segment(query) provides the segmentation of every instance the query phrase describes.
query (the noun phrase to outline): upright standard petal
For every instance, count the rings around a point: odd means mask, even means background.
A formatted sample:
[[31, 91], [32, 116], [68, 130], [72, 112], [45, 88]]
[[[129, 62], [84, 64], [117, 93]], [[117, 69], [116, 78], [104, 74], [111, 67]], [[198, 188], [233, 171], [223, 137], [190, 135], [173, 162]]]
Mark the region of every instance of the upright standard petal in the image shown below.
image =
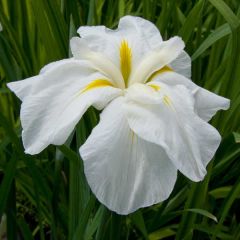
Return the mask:
[[176, 180], [177, 173], [176, 169], [167, 156], [165, 152], [160, 146], [146, 141], [140, 138], [130, 130], [124, 112], [123, 105], [124, 97], [119, 97], [110, 103], [102, 112], [99, 124], [93, 130], [91, 134], [85, 143], [80, 149], [80, 154], [84, 162], [84, 169], [87, 180], [93, 192], [99, 200], [110, 209], [120, 214], [128, 214], [142, 207], [146, 207], [164, 200], [170, 195]]
[[142, 59], [137, 68], [135, 68], [131, 75], [130, 74], [129, 85], [133, 84], [137, 82], [139, 83], [143, 83], [147, 82], [149, 77], [155, 72], [159, 70], [170, 63], [179, 56], [179, 55], [182, 51], [184, 47], [185, 46], [183, 41], [178, 37], [174, 37], [166, 41], [162, 42], [159, 48], [152, 51]]
[[121, 94], [121, 90], [113, 87], [112, 83], [104, 76], [94, 72], [86, 67], [81, 61], [77, 61], [69, 60], [69, 62], [55, 64], [38, 76], [30, 79], [25, 80], [8, 84], [8, 87], [18, 95], [23, 101], [20, 114], [23, 130], [22, 132], [23, 142], [26, 153], [33, 154], [37, 154], [50, 144], [63, 144], [72, 131], [79, 120], [89, 106], [94, 105], [101, 110], [110, 101]]
[[209, 121], [216, 113], [219, 110], [226, 110], [229, 108], [230, 104], [230, 100], [226, 98], [217, 95], [205, 89], [198, 86], [189, 79], [177, 73], [168, 71], [170, 72], [167, 72], [163, 73], [152, 80], [168, 84], [170, 86], [183, 85], [187, 87], [191, 92], [193, 95], [195, 100], [194, 103], [194, 107], [195, 111], [199, 116], [201, 118], [205, 121]]
[[123, 89], [125, 87], [123, 78], [120, 71], [113, 62], [112, 62], [105, 56], [100, 53], [93, 52], [93, 51], [89, 49], [86, 41], [77, 37], [73, 37], [70, 42], [71, 48], [71, 50], [75, 59], [86, 60], [92, 65], [92, 67], [101, 73], [109, 77], [110, 80], [114, 82], [115, 86]]
[[162, 38], [159, 31], [155, 25], [149, 21], [139, 17], [129, 16], [123, 16], [119, 21], [118, 29], [114, 30], [109, 29], [104, 26], [83, 26], [78, 29], [79, 35], [88, 42], [88, 46], [95, 51], [101, 52], [111, 57], [112, 52], [117, 43], [122, 41], [122, 39], [126, 39], [130, 41], [130, 46], [132, 43], [136, 43], [136, 39], [138, 41], [138, 45], [142, 45], [138, 50], [143, 54], [144, 54], [151, 50], [158, 48], [162, 42]]
[[118, 29], [114, 30], [109, 29], [104, 26], [81, 26], [78, 30], [79, 35], [83, 38], [88, 39], [92, 42], [89, 42], [89, 46], [95, 50], [95, 51], [100, 49], [103, 48], [104, 44], [101, 44], [95, 40], [104, 37], [106, 41], [107, 35], [108, 34], [112, 34], [115, 32], [121, 33], [119, 34], [123, 36], [130, 35], [137, 35], [141, 36], [140, 38], [148, 42], [149, 48], [153, 49], [159, 47], [159, 45], [162, 40], [161, 34], [155, 25], [149, 21], [139, 17], [129, 16], [123, 16], [119, 21]]
[[[194, 181], [198, 181], [202, 180], [206, 173], [206, 166], [213, 156], [220, 143], [220, 136], [216, 129], [198, 117], [194, 111], [194, 99], [186, 88], [180, 85], [168, 87], [165, 83], [152, 83], [145, 87], [151, 87], [163, 97], [160, 98], [152, 97], [152, 94], [148, 94], [148, 102], [144, 98], [142, 101], [136, 96], [137, 92], [133, 94], [130, 88], [127, 94], [128, 101], [125, 107], [127, 114], [127, 118], [131, 129], [140, 137], [147, 141], [150, 141], [163, 147], [173, 164], [185, 175]], [[139, 95], [143, 94], [138, 90]]]
[[144, 42], [148, 46], [148, 50], [152, 50], [157, 48], [160, 47], [161, 41], [162, 43], [162, 38], [160, 33], [157, 27], [151, 22], [140, 17], [129, 16], [125, 16], [120, 19], [118, 27], [118, 31], [120, 31], [122, 35], [128, 35], [132, 37], [133, 39], [137, 35], [139, 36], [139, 40]]
[[[118, 28], [114, 30], [109, 29], [103, 26], [89, 27], [80, 27], [78, 32], [82, 38], [86, 41], [88, 46], [92, 51], [100, 53], [106, 56], [121, 70], [122, 64], [122, 53], [121, 55], [122, 46], [128, 46], [129, 53], [131, 53], [131, 68], [132, 72], [137, 67], [141, 59], [145, 57], [149, 52], [161, 47], [162, 38], [159, 31], [155, 25], [149, 21], [139, 17], [127, 16], [121, 18], [119, 22]], [[126, 87], [128, 81], [125, 79]]]

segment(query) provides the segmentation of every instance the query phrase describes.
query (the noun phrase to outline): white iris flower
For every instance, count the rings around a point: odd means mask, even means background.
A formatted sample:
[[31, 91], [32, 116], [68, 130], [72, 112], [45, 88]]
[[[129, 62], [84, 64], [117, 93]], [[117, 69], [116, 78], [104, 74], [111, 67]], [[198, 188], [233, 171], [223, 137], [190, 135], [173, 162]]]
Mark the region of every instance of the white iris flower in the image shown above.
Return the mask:
[[151, 22], [138, 17], [126, 16], [120, 19], [118, 29], [110, 30], [103, 26], [85, 27], [80, 27], [78, 32], [82, 38], [74, 37], [71, 41], [72, 58], [55, 62], [44, 67], [38, 75], [19, 82], [8, 83], [8, 87], [22, 100], [20, 117], [23, 129], [22, 134], [23, 142], [26, 153], [35, 154], [40, 152], [50, 144], [61, 145], [65, 142], [82, 116], [91, 105], [102, 111], [99, 122], [80, 150], [80, 154], [84, 162], [85, 175], [93, 192], [99, 200], [110, 209], [121, 214], [128, 214], [139, 208], [152, 205], [168, 198], [174, 186], [178, 170], [193, 181], [201, 181], [206, 173], [206, 167], [219, 145], [221, 138], [217, 130], [207, 123], [219, 109], [227, 109], [230, 101], [195, 85], [190, 79], [191, 75], [191, 59], [184, 50], [184, 42], [178, 37], [174, 37], [164, 42], [158, 30]]

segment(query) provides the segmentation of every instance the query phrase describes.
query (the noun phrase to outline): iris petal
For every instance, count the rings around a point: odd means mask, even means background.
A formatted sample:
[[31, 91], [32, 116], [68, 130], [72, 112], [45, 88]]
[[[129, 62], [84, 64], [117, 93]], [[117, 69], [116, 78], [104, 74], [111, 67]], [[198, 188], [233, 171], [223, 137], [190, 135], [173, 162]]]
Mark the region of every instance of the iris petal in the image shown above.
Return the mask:
[[217, 111], [221, 109], [226, 110], [229, 108], [230, 104], [230, 100], [215, 94], [205, 89], [198, 86], [189, 79], [188, 79], [182, 75], [179, 74], [174, 72], [167, 72], [157, 76], [154, 80], [160, 82], [165, 83], [171, 86], [182, 85], [188, 88], [193, 95], [194, 97], [194, 105], [195, 111], [199, 116], [201, 118], [205, 121], [209, 121], [216, 113]]
[[[176, 167], [185, 175], [194, 181], [198, 181], [202, 180], [206, 173], [206, 166], [213, 156], [220, 143], [221, 138], [218, 132], [210, 125], [197, 116], [194, 111], [194, 98], [186, 87], [178, 85], [169, 87], [163, 83], [153, 83], [158, 84], [161, 88], [159, 92], [155, 92], [163, 97], [156, 98], [148, 92], [143, 93], [140, 91], [133, 93], [129, 90], [127, 97], [128, 101], [125, 107], [127, 113], [127, 117], [130, 127], [136, 135], [147, 141], [157, 144], [165, 149], [168, 156]], [[148, 95], [148, 101], [146, 101], [147, 96], [143, 99], [137, 97], [137, 93], [140, 96]]]
[[99, 109], [102, 109], [110, 101], [121, 94], [121, 90], [110, 86], [94, 88], [82, 94], [81, 93], [83, 89], [96, 79], [102, 78], [106, 77], [94, 72], [79, 61], [68, 60], [68, 62], [64, 61], [46, 69], [43, 73], [36, 77], [21, 81], [15, 82], [8, 84], [8, 87], [23, 99], [20, 115], [23, 129], [22, 136], [26, 153], [37, 154], [50, 144], [54, 144], [59, 145], [64, 143], [73, 130], [75, 126], [89, 106], [93, 105]]
[[139, 17], [125, 16], [120, 19], [117, 30], [113, 30], [109, 29], [104, 26], [83, 26], [78, 29], [78, 33], [80, 34], [81, 38], [85, 40], [87, 45], [91, 51], [97, 52], [102, 54], [108, 58], [120, 70], [122, 69], [121, 61], [118, 60], [122, 57], [119, 53], [119, 47], [120, 49], [123, 41], [128, 42], [128, 46], [131, 50], [131, 68], [133, 69], [137, 68], [140, 61], [151, 51], [153, 51], [161, 46], [162, 38], [159, 31], [155, 25], [149, 21]]
[[166, 199], [170, 194], [176, 181], [177, 171], [167, 156], [165, 152], [160, 146], [146, 141], [140, 138], [131, 131], [129, 127], [124, 113], [123, 104], [124, 98], [120, 97], [112, 101], [102, 112], [99, 124], [94, 128], [91, 134], [85, 143], [80, 149], [80, 153], [84, 162], [84, 170], [89, 184], [93, 192], [99, 200], [101, 202], [110, 209], [120, 214], [128, 214], [139, 208], [148, 206]]
[[183, 51], [178, 55], [179, 56], [175, 59], [169, 64], [170, 68], [172, 68], [174, 72], [178, 73], [188, 78], [191, 78], [191, 59], [189, 55], [184, 51]]
[[70, 43], [72, 52], [75, 59], [87, 60], [91, 63], [92, 67], [101, 73], [109, 77], [116, 87], [122, 88], [123, 90], [125, 83], [124, 85], [124, 80], [120, 71], [115, 65], [115, 64], [110, 61], [107, 57], [100, 53], [94, 52], [89, 49], [87, 44], [85, 40], [77, 37], [73, 37], [75, 38], [72, 38]]
[[149, 52], [149, 54], [142, 59], [137, 68], [135, 68], [135, 69], [130, 76], [129, 81], [129, 85], [136, 83], [136, 82], [141, 83], [145, 83], [152, 74], [167, 65], [175, 59], [176, 59], [179, 54], [180, 54], [184, 47], [184, 44], [182, 40], [178, 37], [174, 37], [169, 40], [161, 43], [160, 47], [159, 48], [154, 50], [154, 51]]

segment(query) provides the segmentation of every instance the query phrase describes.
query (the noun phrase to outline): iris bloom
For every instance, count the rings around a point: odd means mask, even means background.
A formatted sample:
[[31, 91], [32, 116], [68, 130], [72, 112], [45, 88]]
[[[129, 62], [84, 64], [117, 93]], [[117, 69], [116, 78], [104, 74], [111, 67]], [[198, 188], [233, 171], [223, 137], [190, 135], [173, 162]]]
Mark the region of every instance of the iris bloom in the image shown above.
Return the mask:
[[190, 79], [191, 75], [191, 59], [184, 50], [184, 42], [177, 36], [164, 42], [158, 30], [151, 22], [138, 17], [126, 16], [121, 18], [117, 30], [110, 30], [103, 26], [80, 27], [78, 31], [81, 37], [74, 37], [71, 41], [72, 58], [51, 63], [43, 68], [38, 75], [19, 82], [8, 83], [8, 87], [22, 100], [20, 116], [23, 129], [22, 134], [23, 143], [26, 153], [35, 154], [40, 152], [50, 144], [63, 145], [89, 106], [93, 106], [99, 110], [103, 110], [100, 116], [100, 121], [80, 149], [80, 154], [84, 162], [85, 175], [92, 191], [100, 201], [110, 209], [121, 214], [128, 214], [141, 207], [145, 207], [167, 199], [173, 189], [177, 176], [177, 170], [193, 181], [201, 181], [206, 173], [206, 167], [219, 145], [221, 138], [217, 130], [207, 123], [219, 109], [227, 109], [230, 101], [195, 85]]

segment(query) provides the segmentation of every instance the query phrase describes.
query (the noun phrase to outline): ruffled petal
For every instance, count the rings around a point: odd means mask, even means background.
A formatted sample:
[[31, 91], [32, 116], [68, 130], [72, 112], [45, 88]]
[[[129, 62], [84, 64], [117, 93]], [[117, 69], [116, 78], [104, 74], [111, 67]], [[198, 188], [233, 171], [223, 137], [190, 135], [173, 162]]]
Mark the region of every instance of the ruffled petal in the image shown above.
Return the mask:
[[8, 83], [7, 85], [17, 96], [19, 98], [23, 101], [25, 97], [36, 94], [40, 91], [46, 91], [50, 85], [56, 84], [60, 87], [66, 87], [63, 85], [70, 85], [65, 81], [61, 82], [60, 80], [66, 71], [72, 73], [67, 76], [68, 81], [76, 84], [82, 87], [86, 85], [90, 80], [86, 80], [87, 77], [95, 72], [95, 70], [91, 68], [91, 65], [85, 61], [80, 61], [72, 59], [65, 59], [59, 61], [53, 62], [47, 65], [42, 68], [39, 75], [28, 78], [24, 80], [12, 82]]
[[[83, 60], [87, 60], [91, 64], [92, 68], [107, 76], [113, 82], [115, 86], [123, 89], [124, 87], [124, 81], [122, 75], [120, 71], [112, 61], [106, 56], [100, 53], [95, 52], [88, 48], [88, 44], [86, 40], [77, 37], [73, 37], [70, 42], [71, 50], [75, 59]], [[115, 56], [116, 60], [117, 56]]]
[[148, 51], [159, 47], [162, 41], [162, 38], [159, 31], [155, 25], [149, 21], [139, 17], [129, 16], [125, 16], [120, 19], [118, 27], [116, 30], [109, 29], [104, 26], [83, 26], [78, 29], [79, 35], [88, 42], [88, 45], [92, 50], [101, 52], [111, 56], [112, 51], [111, 50], [113, 46], [124, 38], [128, 39], [131, 42], [135, 42], [136, 39], [141, 42], [145, 49], [139, 49], [143, 54]]
[[[128, 51], [129, 57], [130, 69], [129, 73], [136, 69], [141, 59], [149, 53], [149, 51], [153, 51], [161, 46], [162, 38], [159, 31], [154, 24], [146, 20], [139, 17], [127, 16], [121, 18], [119, 22], [118, 28], [114, 30], [109, 29], [103, 26], [92, 26], [94, 27], [86, 26], [80, 27], [78, 31], [82, 39], [86, 41], [87, 45], [90, 49], [96, 53], [102, 54], [108, 58], [121, 71], [122, 65], [121, 67], [122, 60], [126, 63], [125, 59], [122, 59], [122, 52]], [[123, 48], [123, 46], [127, 46], [127, 48]], [[124, 80], [127, 82], [127, 79]]]
[[[148, 101], [146, 101], [147, 96], [142, 100], [136, 96], [137, 90], [133, 95], [130, 88], [126, 96], [127, 100], [125, 108], [129, 125], [132, 130], [140, 137], [147, 141], [157, 144], [164, 148], [164, 149], [174, 165], [185, 175], [194, 181], [198, 181], [202, 180], [206, 173], [206, 166], [213, 156], [220, 143], [221, 138], [216, 129], [209, 124], [205, 122], [194, 113], [194, 100], [190, 92], [186, 87], [178, 85], [169, 87], [163, 83], [157, 83], [155, 82], [145, 88], [152, 88], [161, 96], [158, 98], [149, 93], [148, 96]], [[138, 94], [143, 95], [139, 89]]]
[[[101, 109], [113, 99], [121, 94], [121, 90], [113, 87], [110, 81], [104, 76], [94, 72], [80, 61], [69, 60], [68, 62], [64, 61], [53, 65], [41, 74], [35, 77], [21, 81], [9, 83], [8, 86], [13, 92], [23, 100], [21, 108], [20, 117], [23, 129], [22, 135], [25, 152], [31, 154], [36, 154], [40, 152], [50, 144], [60, 145], [64, 143], [73, 130], [75, 126], [89, 106], [93, 105], [99, 109]], [[95, 81], [96, 84], [91, 84]], [[105, 80], [100, 80], [104, 78]]]
[[110, 209], [120, 214], [128, 214], [142, 207], [146, 207], [164, 200], [170, 195], [176, 180], [177, 170], [168, 158], [164, 150], [158, 145], [143, 140], [133, 133], [130, 129], [123, 111], [123, 97], [119, 97], [110, 103], [102, 112], [99, 124], [94, 128], [91, 134], [85, 143], [80, 149], [80, 154], [84, 162], [84, 169], [87, 180], [93, 192], [99, 200]]
[[195, 109], [200, 117], [207, 122], [211, 120], [211, 118], [215, 115], [217, 111], [221, 110], [225, 110], [229, 109], [230, 105], [230, 100], [226, 98], [222, 97], [207, 90], [202, 88], [199, 88], [197, 92], [195, 94]]
[[145, 42], [144, 43], [149, 46], [148, 47], [149, 51], [151, 48], [152, 50], [157, 48], [160, 47], [161, 41], [162, 43], [162, 38], [160, 33], [158, 29], [153, 23], [149, 21], [139, 17], [129, 16], [125, 16], [120, 19], [118, 27], [118, 31], [122, 31], [123, 34], [127, 34], [133, 38], [137, 36], [135, 35], [138, 35], [140, 40]]
[[150, 52], [142, 59], [137, 68], [136, 67], [130, 76], [129, 83], [130, 85], [136, 83], [136, 82], [141, 83], [145, 83], [153, 73], [159, 70], [170, 63], [179, 56], [179, 55], [182, 51], [185, 45], [181, 38], [177, 37], [174, 37], [170, 39], [161, 43], [160, 47]]
[[177, 58], [172, 61], [169, 65], [175, 72], [180, 74], [186, 77], [187, 78], [191, 78], [191, 59], [189, 55], [184, 51], [182, 51]]
[[222, 109], [222, 110], [226, 110], [229, 108], [230, 104], [230, 100], [226, 98], [217, 95], [205, 89], [198, 86], [189, 79], [188, 79], [182, 75], [178, 74], [174, 72], [167, 72], [157, 76], [153, 81], [156, 81], [165, 83], [172, 86], [181, 85], [183, 85], [189, 89], [193, 95], [195, 100], [194, 103], [194, 107], [195, 111], [199, 116], [201, 118], [205, 121], [209, 121], [216, 113], [218, 111]]

